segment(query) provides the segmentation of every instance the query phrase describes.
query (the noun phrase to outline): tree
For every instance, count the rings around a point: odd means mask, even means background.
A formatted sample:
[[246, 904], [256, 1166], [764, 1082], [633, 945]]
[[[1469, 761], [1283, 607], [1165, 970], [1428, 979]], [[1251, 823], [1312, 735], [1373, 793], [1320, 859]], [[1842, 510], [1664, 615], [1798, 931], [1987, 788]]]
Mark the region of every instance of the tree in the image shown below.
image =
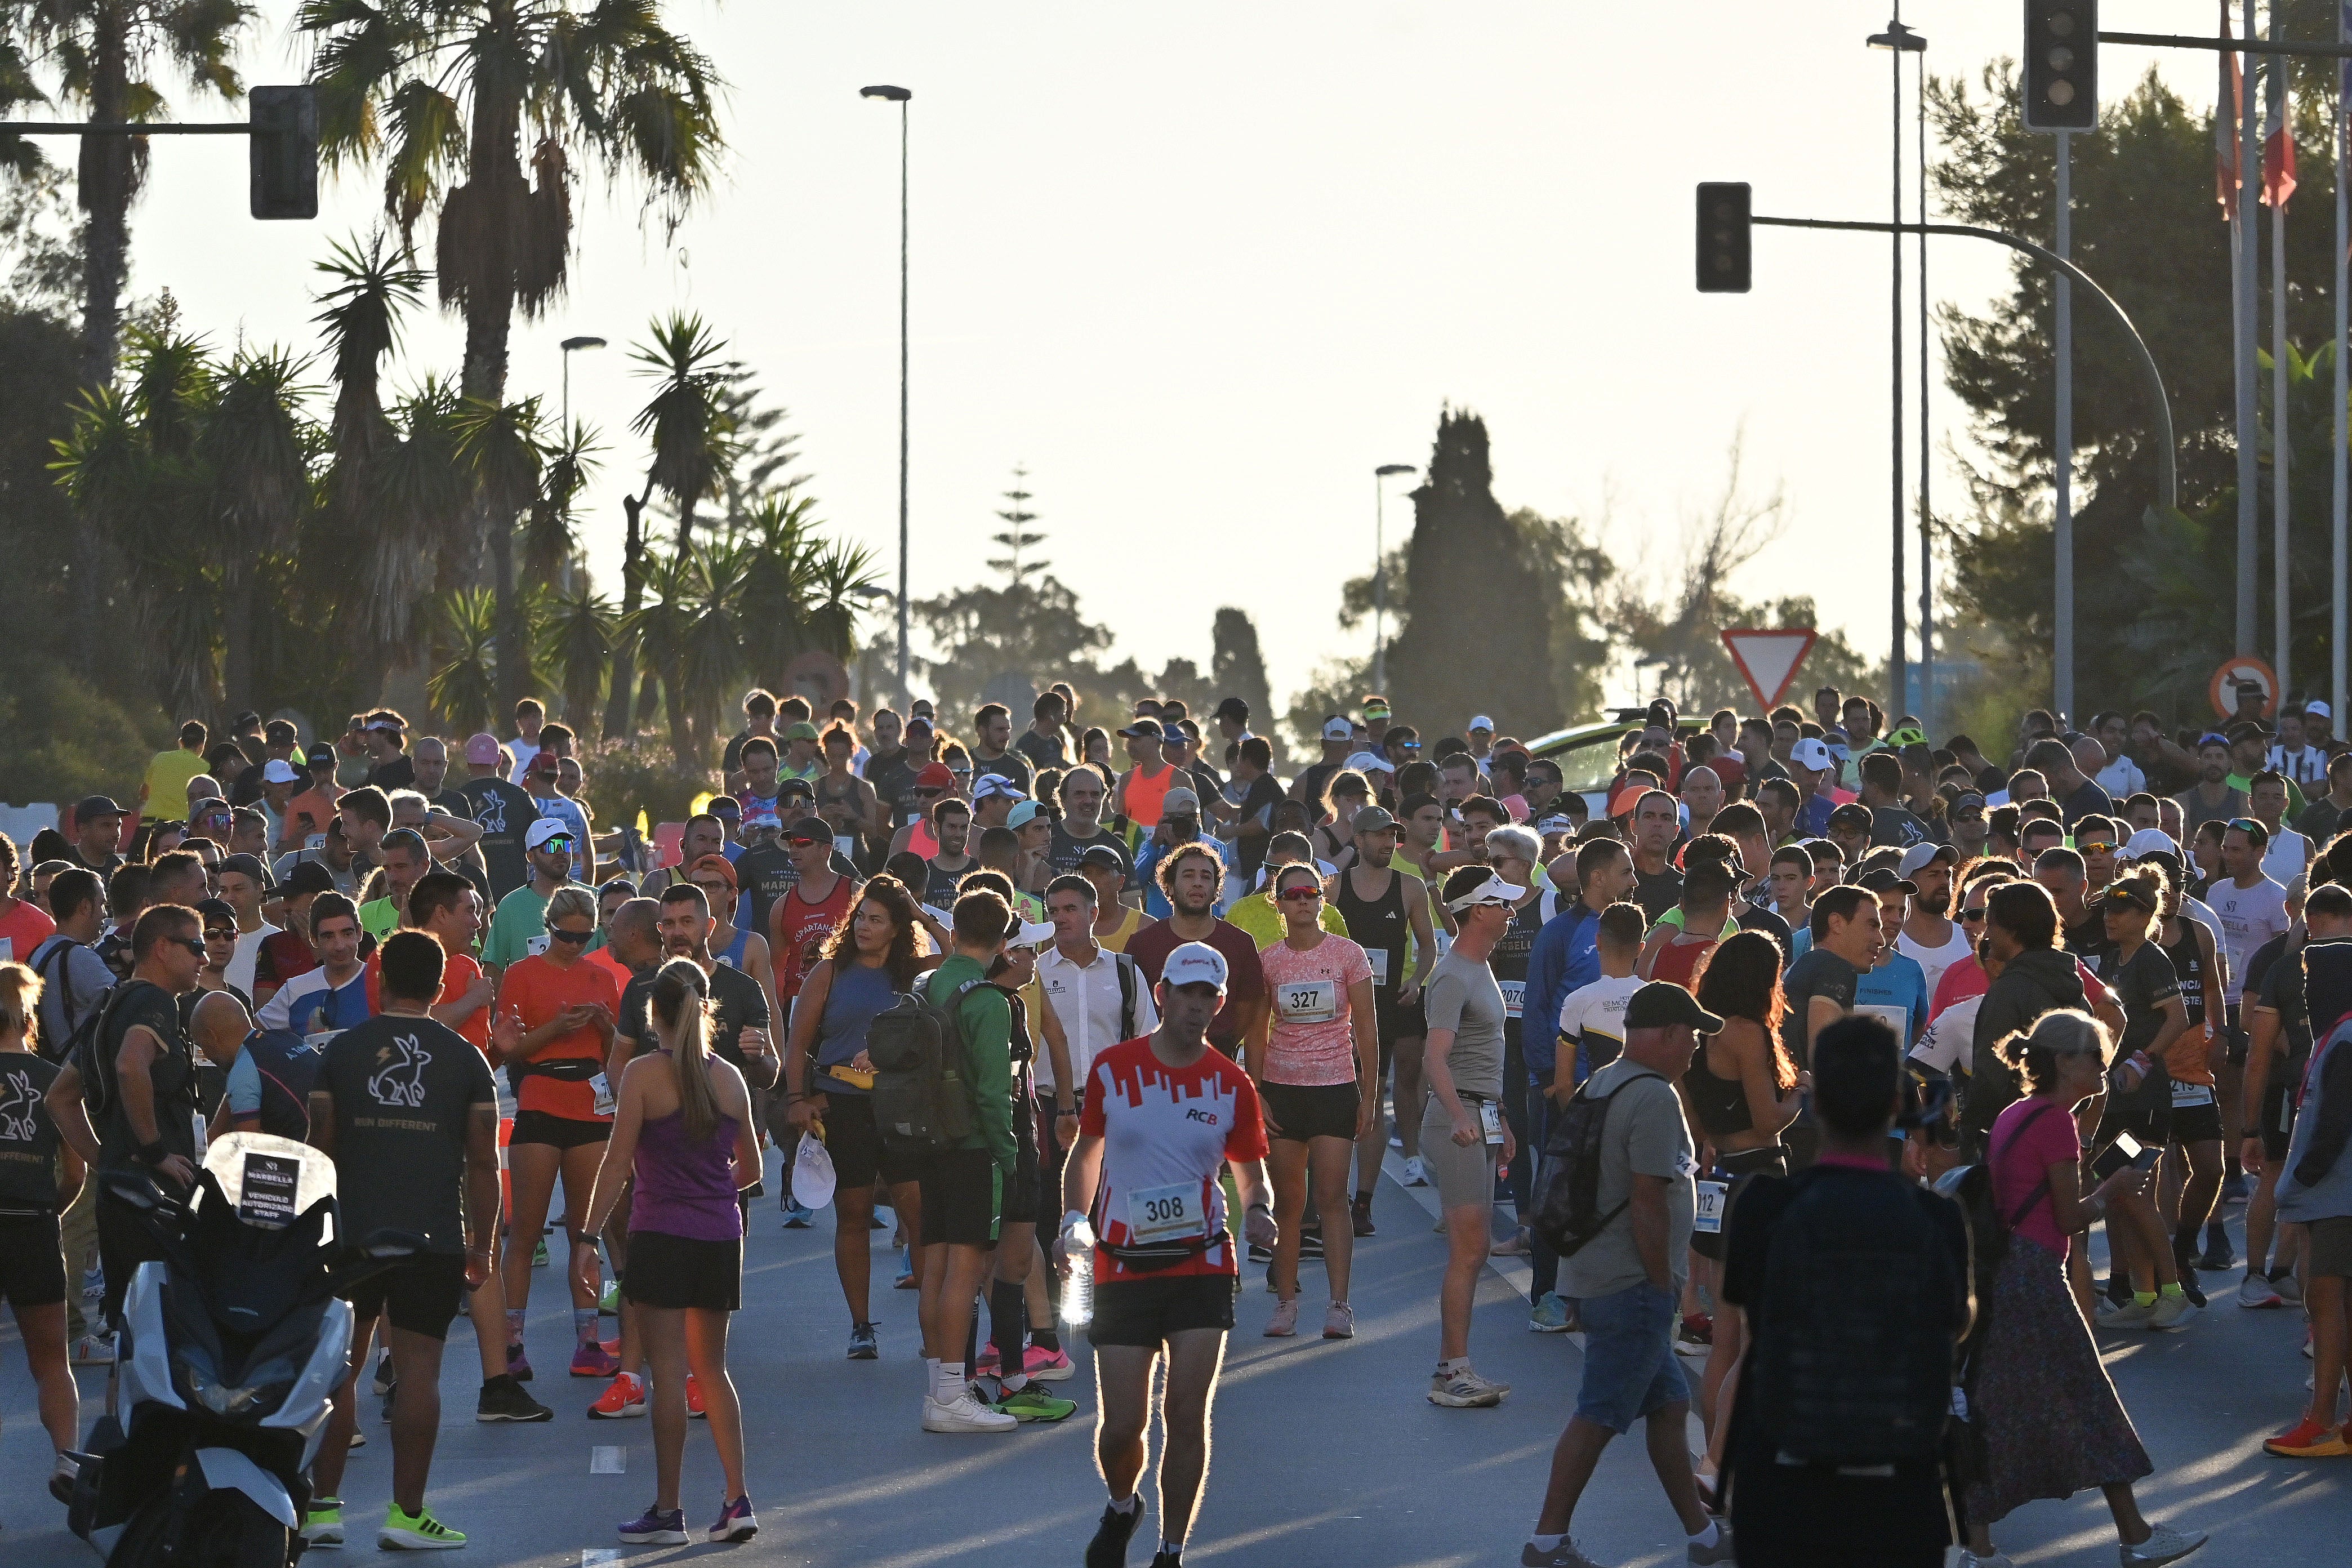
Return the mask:
[[256, 689], [255, 628], [260, 617], [257, 591], [264, 563], [292, 546], [300, 521], [312, 507], [312, 459], [319, 432], [303, 419], [298, 406], [309, 390], [299, 383], [299, 366], [284, 350], [241, 350], [220, 376], [195, 453], [213, 482], [211, 541], [221, 575], [226, 689], [241, 697]]
[[472, 486], [474, 498], [488, 519], [496, 600], [499, 712], [508, 712], [533, 687], [528, 612], [518, 592], [513, 555], [516, 521], [539, 500], [546, 455], [537, 397], [504, 404], [467, 398], [457, 416], [457, 457]]
[[1028, 525], [1037, 520], [1037, 514], [1027, 510], [1027, 503], [1034, 498], [1026, 489], [1026, 466], [1015, 465], [1013, 487], [1002, 494], [1009, 506], [995, 512], [1005, 527], [990, 537], [1004, 555], [988, 561], [990, 568], [1004, 575], [1009, 583], [1017, 587], [1025, 585], [1030, 578], [1045, 572], [1051, 563], [1031, 553], [1046, 538], [1043, 531], [1031, 530]]
[[1213, 625], [1210, 682], [1221, 700], [1225, 696], [1237, 697], [1248, 704], [1254, 727], [1271, 735], [1275, 718], [1268, 678], [1255, 626], [1245, 611], [1226, 605], [1217, 609]]

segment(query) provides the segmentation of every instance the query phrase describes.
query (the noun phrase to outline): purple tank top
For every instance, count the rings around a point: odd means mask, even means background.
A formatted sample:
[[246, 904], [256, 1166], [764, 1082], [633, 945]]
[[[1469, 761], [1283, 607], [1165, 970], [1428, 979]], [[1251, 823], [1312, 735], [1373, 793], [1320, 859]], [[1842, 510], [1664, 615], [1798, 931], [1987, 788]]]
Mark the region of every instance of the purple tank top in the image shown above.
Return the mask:
[[629, 1228], [698, 1240], [736, 1240], [743, 1235], [742, 1217], [733, 1183], [732, 1162], [737, 1123], [733, 1118], [720, 1113], [709, 1140], [698, 1145], [688, 1141], [681, 1110], [643, 1122], [634, 1161], [635, 1188]]

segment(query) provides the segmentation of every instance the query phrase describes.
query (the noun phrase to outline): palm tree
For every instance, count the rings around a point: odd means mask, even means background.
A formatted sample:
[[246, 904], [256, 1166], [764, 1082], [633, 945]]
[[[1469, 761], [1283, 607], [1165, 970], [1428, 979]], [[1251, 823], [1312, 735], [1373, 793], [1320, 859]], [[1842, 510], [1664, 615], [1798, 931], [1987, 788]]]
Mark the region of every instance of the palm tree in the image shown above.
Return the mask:
[[540, 438], [541, 418], [538, 398], [507, 404], [467, 398], [457, 414], [458, 458], [473, 484], [478, 501], [488, 517], [489, 551], [493, 563], [497, 614], [499, 711], [507, 712], [531, 687], [528, 619], [517, 590], [513, 545], [516, 521], [539, 499], [545, 450]]
[[[681, 682], [688, 659], [696, 616], [698, 574], [693, 552], [673, 552], [646, 558], [644, 588], [650, 592], [650, 600], [622, 618], [623, 645], [644, 665], [646, 686], [659, 680], [675, 754], [682, 761], [694, 754]], [[624, 659], [615, 657], [613, 679], [617, 684], [624, 677]], [[641, 701], [642, 710], [650, 713], [650, 706]]]
[[588, 728], [619, 633], [611, 600], [595, 593], [584, 578], [567, 592], [551, 596], [544, 602], [545, 614], [539, 628], [539, 657], [559, 680], [563, 699], [563, 717], [588, 740]]
[[255, 628], [258, 606], [255, 590], [260, 563], [293, 544], [299, 521], [313, 505], [312, 450], [314, 427], [306, 426], [299, 405], [310, 390], [298, 382], [302, 368], [285, 350], [242, 350], [218, 379], [214, 400], [197, 444], [197, 457], [212, 479], [215, 550], [225, 589], [222, 607], [226, 650], [225, 688], [243, 702], [256, 691]]
[[793, 495], [763, 497], [750, 511], [746, 534], [746, 558], [740, 595], [743, 663], [754, 679], [764, 682], [780, 680], [784, 668], [807, 646], [802, 624], [816, 576], [814, 498]]
[[435, 710], [456, 730], [467, 732], [488, 728], [499, 703], [499, 674], [497, 668], [498, 610], [494, 595], [481, 589], [460, 589], [443, 595], [437, 603], [434, 656], [425, 689]]

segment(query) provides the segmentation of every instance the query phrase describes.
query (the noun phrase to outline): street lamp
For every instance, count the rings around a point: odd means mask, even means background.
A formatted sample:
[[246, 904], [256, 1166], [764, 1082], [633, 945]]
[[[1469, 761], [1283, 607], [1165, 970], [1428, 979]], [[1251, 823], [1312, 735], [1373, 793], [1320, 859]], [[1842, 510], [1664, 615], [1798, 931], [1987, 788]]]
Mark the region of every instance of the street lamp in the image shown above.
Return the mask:
[[1376, 647], [1372, 683], [1375, 690], [1386, 693], [1384, 620], [1385, 598], [1384, 510], [1385, 479], [1392, 476], [1416, 472], [1412, 465], [1385, 464], [1376, 468], [1376, 544], [1374, 567], [1375, 629]]
[[1868, 47], [1890, 52], [1893, 71], [1891, 160], [1893, 216], [1899, 231], [1892, 236], [1891, 312], [1892, 625], [1889, 669], [1893, 710], [1900, 712], [1908, 709], [1906, 647], [1906, 620], [1904, 600], [1905, 513], [1903, 356], [1902, 215], [1902, 62], [1905, 53], [1924, 53], [1927, 40], [1900, 22], [1899, 6], [1885, 31], [1867, 37]]
[[607, 346], [607, 340], [595, 336], [574, 336], [562, 341], [561, 346], [562, 353], [562, 395], [563, 428], [567, 438], [571, 426], [571, 416], [569, 401], [569, 367], [571, 355], [577, 351], [603, 349]]
[[896, 102], [901, 109], [901, 353], [899, 485], [899, 552], [897, 679], [901, 705], [910, 702], [909, 668], [908, 426], [908, 195], [910, 89], [892, 85], [872, 85], [861, 89], [861, 97]]

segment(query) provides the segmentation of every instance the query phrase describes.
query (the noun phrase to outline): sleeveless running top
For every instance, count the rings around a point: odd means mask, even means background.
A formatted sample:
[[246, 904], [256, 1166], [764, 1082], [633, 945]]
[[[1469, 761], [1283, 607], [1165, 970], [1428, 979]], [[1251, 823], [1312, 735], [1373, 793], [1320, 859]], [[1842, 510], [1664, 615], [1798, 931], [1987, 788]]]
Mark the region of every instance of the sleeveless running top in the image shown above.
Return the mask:
[[914, 824], [908, 846], [908, 851], [918, 854], [928, 861], [939, 853], [940, 847], [932, 826], [928, 818], [918, 818]]
[[1696, 970], [1701, 960], [1713, 951], [1717, 942], [1685, 942], [1675, 939], [1667, 942], [1657, 951], [1654, 962], [1651, 978], [1655, 981], [1665, 981], [1691, 989]]
[[1682, 1079], [1685, 1097], [1701, 1128], [1711, 1135], [1723, 1136], [1752, 1131], [1753, 1123], [1744, 1088], [1739, 1080], [1720, 1079], [1709, 1067], [1704, 1041]]
[[936, 857], [928, 861], [925, 885], [921, 891], [921, 902], [934, 908], [944, 910], [951, 908], [958, 884], [962, 878], [980, 867], [976, 859], [967, 855], [965, 866], [951, 872], [938, 867]]
[[746, 973], [744, 960], [751, 931], [747, 928], [740, 928], [726, 948], [714, 955], [715, 959], [740, 972]]
[[[1405, 972], [1405, 957], [1411, 931], [1402, 891], [1402, 879], [1406, 873], [1391, 867], [1387, 889], [1381, 897], [1368, 901], [1356, 894], [1352, 869], [1339, 876], [1335, 902], [1347, 925], [1350, 938], [1365, 949], [1372, 967], [1376, 994], [1385, 999], [1392, 996]], [[1524, 982], [1525, 967], [1522, 962], [1519, 979]]]
[[720, 1113], [708, 1140], [698, 1145], [688, 1141], [682, 1110], [644, 1121], [634, 1160], [635, 1183], [630, 1226], [632, 1232], [654, 1232], [698, 1240], [734, 1240], [744, 1233], [731, 1171], [737, 1121]]
[[1180, 777], [1179, 770], [1164, 763], [1155, 774], [1148, 774], [1139, 765], [1130, 771], [1124, 795], [1124, 814], [1129, 821], [1146, 829], [1155, 828], [1161, 819], [1165, 796]]
[[1538, 898], [1515, 912], [1511, 923], [1490, 953], [1488, 962], [1505, 1000], [1507, 1041], [1518, 1036], [1527, 974], [1532, 946], [1542, 922], [1542, 900]]
[[[814, 1055], [820, 1069], [848, 1064], [866, 1047], [867, 1030], [873, 1017], [894, 1003], [895, 994], [887, 966], [851, 963], [833, 973]], [[849, 1085], [828, 1072], [821, 1072], [823, 1090], [828, 1094], [867, 1095], [868, 1089]]]
[[2189, 1023], [2192, 1027], [2203, 1024], [2205, 1017], [2203, 956], [2196, 935], [2196, 922], [2184, 916], [2180, 918], [2181, 940], [2176, 944], [2161, 947], [2173, 965]]

